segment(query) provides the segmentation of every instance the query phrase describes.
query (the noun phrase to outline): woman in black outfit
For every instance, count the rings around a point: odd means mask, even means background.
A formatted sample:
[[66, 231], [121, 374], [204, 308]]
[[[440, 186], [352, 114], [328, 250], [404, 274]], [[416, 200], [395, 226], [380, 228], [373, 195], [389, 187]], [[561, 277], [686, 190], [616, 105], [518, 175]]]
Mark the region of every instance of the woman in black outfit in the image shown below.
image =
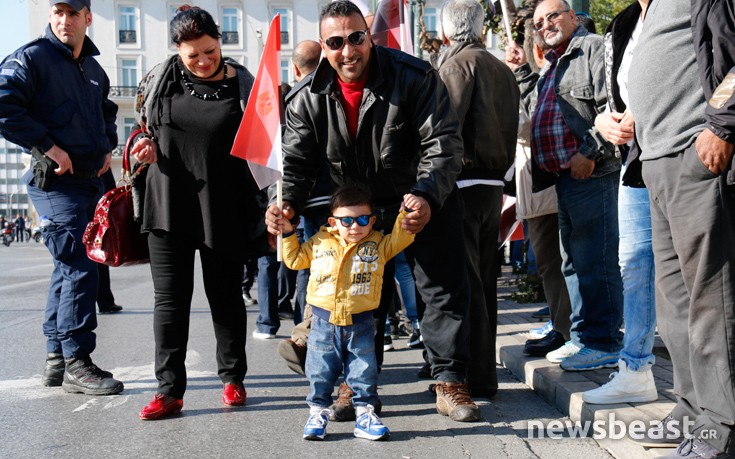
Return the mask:
[[[147, 174], [142, 229], [147, 232], [155, 296], [154, 329], [156, 351], [155, 374], [159, 384], [155, 398], [139, 412], [140, 419], [156, 419], [181, 411], [186, 384], [185, 362], [192, 295], [195, 250], [200, 252], [204, 285], [214, 324], [218, 373], [224, 385], [222, 400], [226, 406], [245, 405], [246, 395], [243, 382], [247, 369], [245, 348], [246, 334], [246, 311], [241, 292], [242, 265], [251, 254], [252, 245], [245, 235], [252, 234], [263, 221], [256, 202], [257, 191], [245, 161], [229, 155], [253, 81], [253, 76], [236, 62], [222, 58], [219, 40], [221, 36], [211, 15], [202, 9], [186, 5], [180, 8], [170, 24], [171, 37], [179, 53], [152, 69], [140, 83], [136, 105], [137, 122], [148, 133], [136, 142], [131, 152], [138, 161], [151, 164]], [[235, 227], [243, 238], [228, 238], [228, 228]]]

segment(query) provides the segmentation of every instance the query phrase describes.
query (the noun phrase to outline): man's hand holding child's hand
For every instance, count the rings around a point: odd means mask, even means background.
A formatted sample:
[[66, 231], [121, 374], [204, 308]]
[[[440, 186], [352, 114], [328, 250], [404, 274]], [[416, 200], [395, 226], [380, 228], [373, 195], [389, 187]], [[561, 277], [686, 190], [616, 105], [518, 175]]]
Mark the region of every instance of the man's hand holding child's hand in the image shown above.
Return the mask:
[[416, 234], [420, 232], [429, 221], [431, 217], [431, 209], [428, 203], [424, 198], [411, 194], [405, 194], [402, 208], [406, 210], [407, 214], [402, 223], [402, 227], [410, 234]]
[[287, 218], [283, 218], [282, 221], [283, 235], [288, 235], [294, 231], [294, 227], [291, 222]]

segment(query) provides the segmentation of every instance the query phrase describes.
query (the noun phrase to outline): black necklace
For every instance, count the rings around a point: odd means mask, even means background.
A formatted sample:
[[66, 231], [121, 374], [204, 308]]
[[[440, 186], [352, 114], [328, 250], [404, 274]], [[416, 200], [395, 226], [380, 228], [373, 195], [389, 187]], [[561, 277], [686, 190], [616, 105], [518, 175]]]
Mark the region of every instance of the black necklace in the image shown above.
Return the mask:
[[228, 88], [226, 81], [227, 74], [226, 67], [224, 70], [223, 79], [216, 90], [210, 94], [202, 94], [196, 91], [193, 83], [182, 67], [177, 63], [176, 65], [181, 75], [183, 83], [187, 91], [193, 96], [205, 101], [210, 100], [220, 100], [221, 98], [222, 91]]

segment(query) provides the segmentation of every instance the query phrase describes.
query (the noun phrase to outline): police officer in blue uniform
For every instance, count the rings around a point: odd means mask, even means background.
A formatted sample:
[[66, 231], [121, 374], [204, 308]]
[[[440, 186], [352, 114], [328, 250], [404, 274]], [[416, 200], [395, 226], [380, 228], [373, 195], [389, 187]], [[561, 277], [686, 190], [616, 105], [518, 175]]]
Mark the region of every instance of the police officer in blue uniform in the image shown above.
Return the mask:
[[27, 44], [6, 58], [0, 65], [0, 135], [33, 152], [32, 170], [24, 176], [29, 196], [39, 214], [47, 216], [49, 221], [43, 228], [44, 240], [54, 260], [43, 327], [47, 342], [47, 362], [42, 381], [45, 386], [62, 386], [65, 391], [97, 395], [111, 395], [123, 391], [123, 384], [93, 364], [90, 356], [96, 345], [95, 329], [97, 325], [95, 309], [98, 274], [96, 263], [87, 258], [82, 238], [85, 228], [103, 191], [100, 175], [109, 169], [111, 151], [117, 144], [115, 120], [117, 106], [109, 100], [109, 79], [94, 57], [100, 52], [85, 34], [92, 21], [90, 0], [50, 0], [49, 25], [42, 37]]

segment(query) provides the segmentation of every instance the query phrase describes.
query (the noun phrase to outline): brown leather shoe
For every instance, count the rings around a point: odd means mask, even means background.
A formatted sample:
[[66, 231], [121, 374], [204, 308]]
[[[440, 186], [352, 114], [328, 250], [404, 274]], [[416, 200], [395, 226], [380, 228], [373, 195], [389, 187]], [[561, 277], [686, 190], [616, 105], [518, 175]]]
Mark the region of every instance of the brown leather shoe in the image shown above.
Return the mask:
[[[330, 408], [329, 421], [344, 422], [356, 420], [356, 414], [354, 406], [352, 403], [353, 392], [345, 382], [342, 382], [338, 389], [338, 398]], [[374, 412], [379, 415], [382, 413], [382, 401], [378, 398], [374, 405]]]
[[305, 364], [307, 349], [307, 347], [296, 343], [290, 339], [286, 339], [281, 341], [278, 345], [278, 353], [286, 362], [289, 369], [300, 375], [305, 375]]
[[338, 389], [337, 399], [330, 408], [329, 420], [340, 422], [352, 421], [356, 419], [355, 410], [352, 401], [353, 392], [345, 382], [342, 382]]
[[452, 420], [460, 422], [472, 422], [481, 420], [481, 414], [479, 408], [471, 399], [468, 387], [466, 383], [450, 382], [437, 382], [435, 385], [435, 391], [437, 396], [436, 403], [438, 413], [450, 417]]

